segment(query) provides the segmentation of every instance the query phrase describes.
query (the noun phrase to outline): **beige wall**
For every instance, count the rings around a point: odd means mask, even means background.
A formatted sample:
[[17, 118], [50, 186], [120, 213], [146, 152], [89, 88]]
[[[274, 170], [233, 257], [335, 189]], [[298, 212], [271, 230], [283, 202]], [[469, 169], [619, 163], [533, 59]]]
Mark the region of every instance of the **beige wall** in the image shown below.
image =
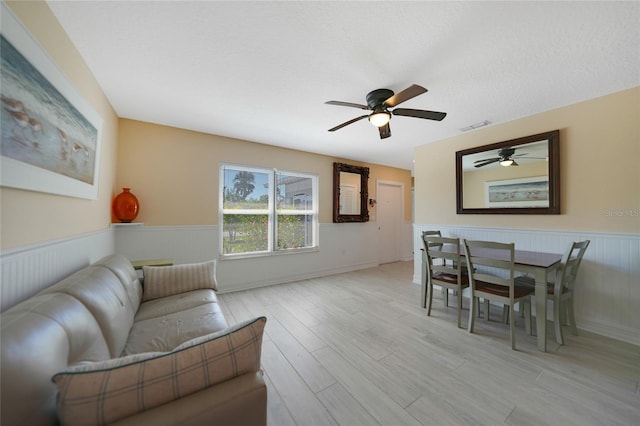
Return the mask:
[[[466, 134], [420, 147], [416, 151], [415, 179], [416, 191], [416, 223], [624, 232], [640, 232], [640, 87]], [[332, 194], [332, 161], [341, 161], [370, 167], [369, 194], [375, 199], [376, 179], [403, 182], [405, 186], [405, 221], [411, 221], [411, 179], [408, 171], [267, 146], [248, 142], [127, 120], [119, 120], [84, 62], [49, 9], [45, 2], [6, 2], [82, 95], [88, 100], [104, 120], [98, 201], [93, 201], [0, 187], [0, 250], [87, 233], [105, 228], [109, 225], [111, 199], [124, 186], [130, 186], [141, 201], [141, 213], [137, 220], [153, 225], [217, 224], [218, 167], [220, 162], [273, 166], [316, 173], [320, 176], [321, 222], [331, 222]], [[562, 214], [548, 216], [456, 215], [454, 153], [458, 150], [547, 131], [561, 129], [561, 172]]]
[[[415, 155], [415, 223], [560, 230], [582, 230], [608, 232], [640, 232], [640, 86], [628, 90], [472, 132], [417, 148]], [[544, 132], [560, 128], [561, 215], [456, 215], [455, 151]]]
[[[88, 68], [45, 2], [6, 2], [16, 15], [77, 89], [90, 103], [103, 119], [102, 147], [98, 199], [94, 201], [0, 187], [0, 249], [4, 250], [79, 235], [107, 228], [111, 221], [111, 200], [123, 186], [130, 186], [141, 202], [141, 212], [136, 220], [152, 225], [216, 224], [219, 162], [231, 162], [312, 172], [320, 175], [320, 222], [331, 222], [332, 194], [332, 161], [341, 161], [370, 167], [369, 194], [374, 199], [376, 178], [405, 183], [405, 221], [411, 221], [410, 194], [410, 171], [350, 161], [182, 130], [118, 119]], [[119, 122], [125, 127], [121, 132], [118, 128]]]
[[319, 188], [320, 204], [319, 219], [321, 223], [331, 222], [333, 197], [332, 188], [333, 161], [370, 166], [369, 193], [371, 198], [375, 198], [376, 179], [400, 182], [405, 185], [405, 221], [411, 221], [410, 195], [411, 178], [409, 170], [374, 165], [207, 134], [121, 118], [119, 128], [117, 187], [130, 187], [140, 202], [140, 212], [135, 221], [152, 226], [185, 225], [209, 225], [218, 223], [218, 205], [219, 167], [222, 162], [256, 166], [274, 167], [286, 170], [314, 173], [319, 176]]
[[6, 2], [35, 39], [39, 43], [76, 88], [90, 103], [104, 121], [100, 170], [98, 200], [86, 200], [0, 187], [0, 219], [1, 227], [0, 246], [1, 250], [81, 234], [106, 228], [110, 222], [110, 207], [115, 179], [116, 142], [118, 122], [114, 112], [86, 65], [45, 2]]

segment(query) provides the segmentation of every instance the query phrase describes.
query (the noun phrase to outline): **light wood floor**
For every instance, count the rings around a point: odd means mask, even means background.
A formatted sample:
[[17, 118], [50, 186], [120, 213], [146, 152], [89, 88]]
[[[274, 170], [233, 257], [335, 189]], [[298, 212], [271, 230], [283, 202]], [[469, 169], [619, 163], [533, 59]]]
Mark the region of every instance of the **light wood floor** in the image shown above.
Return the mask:
[[[582, 332], [577, 337], [565, 332], [566, 346], [555, 345], [552, 323], [548, 323], [549, 353], [537, 351], [535, 337], [525, 334], [523, 318], [517, 317], [517, 351], [511, 351], [507, 325], [501, 323], [501, 309], [492, 310], [492, 321], [477, 320], [474, 335], [456, 327], [455, 297], [450, 297], [451, 307], [445, 308], [441, 300], [435, 300], [431, 318], [419, 306], [420, 287], [412, 282], [412, 262], [399, 262], [365, 270], [252, 290], [218, 295], [229, 324], [262, 315], [268, 318], [262, 352], [262, 364], [268, 388], [268, 421], [270, 426], [289, 425], [454, 425], [467, 424], [490, 425], [640, 425], [640, 347]], [[463, 312], [463, 326], [466, 327], [468, 310]]]

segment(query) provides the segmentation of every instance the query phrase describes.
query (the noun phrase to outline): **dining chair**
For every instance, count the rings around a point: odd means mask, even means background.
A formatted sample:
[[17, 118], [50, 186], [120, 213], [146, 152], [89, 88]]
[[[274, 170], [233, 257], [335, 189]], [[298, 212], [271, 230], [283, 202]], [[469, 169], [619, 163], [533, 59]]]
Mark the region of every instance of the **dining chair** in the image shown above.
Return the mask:
[[[553, 300], [553, 317], [556, 340], [558, 344], [564, 344], [562, 325], [568, 325], [573, 335], [577, 335], [577, 330], [574, 309], [574, 291], [577, 274], [590, 240], [571, 243], [568, 249], [563, 256], [559, 267], [556, 271], [556, 278], [554, 282], [547, 282], [547, 300]], [[534, 279], [529, 277], [518, 277], [516, 281], [531, 285], [535, 285]]]
[[531, 296], [534, 292], [534, 287], [524, 284], [516, 284], [514, 277], [515, 272], [514, 265], [514, 244], [485, 241], [472, 241], [464, 239], [464, 248], [470, 284], [471, 296], [469, 314], [468, 331], [473, 334], [476, 305], [479, 297], [483, 298], [485, 302], [485, 318], [489, 321], [489, 307], [491, 300], [508, 306], [511, 347], [515, 350], [515, 325], [514, 304], [521, 301], [524, 307], [525, 319], [525, 330], [531, 335]]
[[[425, 230], [427, 231], [422, 231], [421, 236], [423, 244], [422, 253], [422, 265], [421, 300], [421, 304], [424, 309], [427, 305], [427, 286], [428, 282], [427, 273], [427, 266], [428, 262], [427, 260], [426, 251], [425, 238], [434, 236], [437, 237], [441, 237], [441, 231], [437, 230]], [[445, 302], [448, 303], [448, 297], [445, 297]]]
[[[448, 294], [448, 289], [453, 289], [457, 297], [457, 326], [461, 327], [462, 293], [463, 289], [469, 286], [469, 282], [468, 275], [462, 273], [462, 265], [460, 261], [460, 242], [459, 238], [447, 238], [432, 236], [427, 236], [423, 238], [427, 260], [427, 315], [430, 316], [432, 307], [434, 284], [439, 286], [445, 290], [445, 294]], [[448, 306], [448, 298], [444, 299], [445, 307]]]

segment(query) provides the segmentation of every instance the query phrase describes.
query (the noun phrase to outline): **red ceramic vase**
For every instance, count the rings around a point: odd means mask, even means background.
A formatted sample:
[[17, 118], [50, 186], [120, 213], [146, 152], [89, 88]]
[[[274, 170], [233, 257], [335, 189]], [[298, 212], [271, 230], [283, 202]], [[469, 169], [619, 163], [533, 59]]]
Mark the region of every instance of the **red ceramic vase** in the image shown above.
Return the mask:
[[113, 200], [112, 207], [113, 214], [121, 223], [130, 223], [137, 217], [139, 209], [139, 204], [138, 200], [134, 194], [130, 192], [130, 188], [123, 188], [123, 192], [117, 195]]

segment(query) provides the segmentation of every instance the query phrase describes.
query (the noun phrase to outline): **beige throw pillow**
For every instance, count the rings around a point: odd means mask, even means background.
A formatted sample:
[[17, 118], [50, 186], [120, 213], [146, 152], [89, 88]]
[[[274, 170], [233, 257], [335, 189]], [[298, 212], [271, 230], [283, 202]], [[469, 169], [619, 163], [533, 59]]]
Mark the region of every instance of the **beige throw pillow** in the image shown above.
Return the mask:
[[108, 424], [177, 399], [246, 373], [259, 371], [260, 365], [262, 339], [266, 318], [260, 317], [233, 326], [223, 331], [200, 337], [184, 343], [177, 347], [172, 352], [140, 354], [100, 362], [79, 364], [57, 374], [52, 379], [58, 388], [57, 408], [61, 425], [101, 425]]
[[216, 264], [215, 260], [207, 261], [208, 262], [156, 267], [152, 266], [143, 266], [144, 283], [143, 284], [143, 301], [151, 300], [167, 296], [199, 289], [209, 289], [217, 290], [216, 275]]

